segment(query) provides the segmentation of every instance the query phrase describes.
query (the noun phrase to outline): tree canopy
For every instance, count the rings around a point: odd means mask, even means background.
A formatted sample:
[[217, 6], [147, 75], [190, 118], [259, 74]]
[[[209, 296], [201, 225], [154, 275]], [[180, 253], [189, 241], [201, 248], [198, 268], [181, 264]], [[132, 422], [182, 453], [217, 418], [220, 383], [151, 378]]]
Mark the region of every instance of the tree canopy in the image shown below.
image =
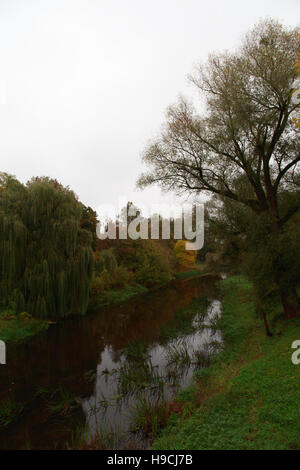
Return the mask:
[[[299, 132], [294, 128], [290, 115], [300, 106], [291, 103], [293, 84], [296, 77], [295, 62], [298, 45], [297, 31], [285, 29], [276, 22], [271, 21], [257, 25], [246, 38], [241, 48], [235, 53], [227, 53], [210, 56], [206, 66], [199, 66], [197, 72], [189, 78], [201, 93], [201, 97], [205, 99], [206, 109], [201, 114], [189, 103], [182, 98], [177, 105], [169, 107], [165, 127], [160, 138], [147, 148], [144, 155], [144, 160], [152, 170], [141, 176], [138, 183], [142, 187], [156, 182], [168, 189], [202, 191], [219, 194], [241, 202], [257, 212], [265, 211], [275, 203], [277, 189], [287, 184], [295, 187], [299, 185]], [[241, 174], [248, 186], [246, 195], [235, 187], [240, 180]], [[281, 214], [283, 220], [289, 214]]]
[[[299, 40], [299, 30], [285, 27], [272, 19], [257, 24], [245, 38], [240, 48], [233, 53], [211, 54], [206, 65], [200, 65], [189, 79], [199, 92], [201, 100], [199, 108], [182, 98], [168, 109], [166, 122], [160, 136], [147, 147], [143, 157], [150, 170], [140, 177], [138, 183], [141, 188], [155, 183], [166, 189], [215, 195], [222, 199], [226, 198], [249, 209], [253, 216], [269, 221], [268, 233], [277, 238], [285, 225], [300, 208], [299, 188], [300, 180], [299, 164], [300, 158], [300, 130], [293, 121], [293, 116], [300, 108], [300, 104], [292, 100], [293, 84], [297, 76], [296, 64]], [[290, 304], [290, 295], [279, 274], [275, 280], [281, 292], [286, 313], [297, 310], [299, 306]], [[288, 204], [283, 196], [287, 192], [294, 193]]]
[[57, 182], [48, 178], [35, 178], [25, 185], [21, 184], [14, 177], [1, 173], [0, 184], [0, 255], [1, 259], [0, 280], [0, 294], [1, 302], [13, 306], [17, 312], [25, 310], [36, 316], [65, 316], [69, 314], [84, 314], [87, 308], [90, 282], [93, 270], [92, 237], [91, 232], [82, 228], [80, 224], [83, 212], [83, 206], [77, 199], [74, 193]]

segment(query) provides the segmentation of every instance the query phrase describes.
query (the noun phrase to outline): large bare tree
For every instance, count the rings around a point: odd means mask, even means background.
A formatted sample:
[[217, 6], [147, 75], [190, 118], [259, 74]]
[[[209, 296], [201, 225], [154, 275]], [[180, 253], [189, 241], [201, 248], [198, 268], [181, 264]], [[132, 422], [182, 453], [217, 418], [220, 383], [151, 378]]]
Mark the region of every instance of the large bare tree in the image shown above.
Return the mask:
[[[255, 26], [245, 38], [240, 48], [234, 53], [213, 54], [209, 58], [207, 64], [199, 66], [189, 79], [200, 92], [200, 104], [198, 109], [182, 97], [178, 103], [168, 109], [166, 122], [159, 138], [148, 146], [144, 154], [144, 160], [149, 167], [149, 172], [140, 176], [138, 183], [141, 188], [156, 183], [166, 189], [220, 195], [249, 207], [255, 216], [265, 215], [270, 220], [271, 232], [277, 233], [299, 209], [299, 199], [287, 209], [280, 204], [280, 191], [299, 191], [300, 131], [293, 122], [293, 117], [299, 110], [299, 105], [292, 100], [293, 85], [297, 76], [295, 66], [299, 44], [299, 30], [287, 28], [272, 20], [266, 20]], [[286, 315], [290, 316], [297, 313], [299, 307], [294, 300], [294, 291], [282, 287], [279, 276], [277, 281]], [[245, 192], [239, 183], [246, 180]]]

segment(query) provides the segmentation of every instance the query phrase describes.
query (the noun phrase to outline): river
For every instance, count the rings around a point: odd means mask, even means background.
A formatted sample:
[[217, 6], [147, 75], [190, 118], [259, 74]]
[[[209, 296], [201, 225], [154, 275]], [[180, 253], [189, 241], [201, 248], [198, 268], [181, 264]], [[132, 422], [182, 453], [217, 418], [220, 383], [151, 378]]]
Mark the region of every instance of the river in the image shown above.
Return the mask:
[[115, 306], [108, 307], [87, 316], [71, 318], [53, 325], [45, 332], [25, 344], [8, 346], [6, 365], [0, 367], [0, 402], [18, 403], [21, 410], [17, 419], [0, 432], [0, 449], [55, 449], [77, 448], [85, 442], [83, 449], [92, 445], [96, 438], [105, 441], [105, 446], [111, 448], [147, 448], [150, 442], [148, 436], [134, 425], [137, 410], [149, 403], [155, 407], [160, 402], [171, 402], [177, 391], [189, 384], [196, 369], [207, 365], [212, 355], [217, 353], [222, 347], [222, 334], [214, 325], [221, 312], [221, 303], [216, 282], [219, 277], [210, 276], [201, 278], [174, 282], [166, 287]]

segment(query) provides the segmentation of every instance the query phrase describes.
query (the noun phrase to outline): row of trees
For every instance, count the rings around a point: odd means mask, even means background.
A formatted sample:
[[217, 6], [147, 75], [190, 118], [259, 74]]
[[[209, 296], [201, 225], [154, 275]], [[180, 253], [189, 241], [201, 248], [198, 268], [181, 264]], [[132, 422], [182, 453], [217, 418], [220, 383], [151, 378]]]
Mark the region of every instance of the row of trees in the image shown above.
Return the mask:
[[96, 243], [95, 258], [95, 275], [91, 287], [91, 308], [96, 308], [102, 301], [107, 292], [114, 290], [119, 290], [130, 286], [134, 288], [140, 286], [151, 288], [165, 284], [174, 278], [175, 271], [189, 269], [195, 265], [197, 252], [185, 250], [185, 240], [174, 240], [174, 220], [166, 221], [170, 228], [170, 239], [162, 239], [162, 232], [163, 218], [157, 214], [159, 233], [159, 239], [133, 239], [129, 236], [125, 239], [119, 238], [120, 227], [123, 226], [123, 232], [127, 230], [132, 221], [136, 221], [136, 229], [138, 234], [141, 228], [138, 219], [148, 228], [148, 233], [151, 234], [151, 218], [144, 218], [140, 209], [134, 206], [132, 202], [128, 202], [117, 218], [116, 225], [116, 239], [98, 239]]
[[177, 267], [186, 264], [189, 260], [183, 258], [181, 249], [171, 240], [99, 240], [96, 235], [97, 215], [92, 208], [84, 206], [70, 189], [63, 186], [55, 180], [47, 178], [34, 178], [25, 185], [21, 184], [16, 178], [6, 174], [0, 174], [0, 302], [2, 307], [10, 306], [16, 313], [24, 311], [39, 317], [61, 317], [73, 314], [85, 314], [88, 307], [101, 303], [101, 298], [107, 291], [123, 289], [130, 285], [149, 287], [160, 285], [171, 280]]

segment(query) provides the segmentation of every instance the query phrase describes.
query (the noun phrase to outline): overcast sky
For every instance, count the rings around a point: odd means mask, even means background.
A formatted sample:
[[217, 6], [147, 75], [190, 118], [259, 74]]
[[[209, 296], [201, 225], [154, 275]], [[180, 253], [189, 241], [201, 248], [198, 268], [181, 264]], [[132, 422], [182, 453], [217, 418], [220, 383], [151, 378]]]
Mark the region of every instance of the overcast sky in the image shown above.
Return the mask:
[[57, 178], [62, 184], [70, 186], [84, 203], [96, 209], [103, 203], [118, 204], [119, 197], [124, 197], [138, 204], [167, 203], [174, 201], [172, 195], [162, 195], [158, 188], [135, 191], [136, 180], [142, 169], [141, 154], [147, 142], [157, 134], [163, 121], [166, 107], [177, 100], [180, 93], [190, 97], [192, 91], [185, 78], [199, 61], [205, 61], [209, 52], [235, 49], [244, 35], [260, 18], [273, 17], [287, 25], [296, 26], [300, 18], [300, 2], [296, 0], [254, 0], [247, 2], [236, 0], [199, 1], [193, 0], [0, 0], [0, 170], [13, 174], [24, 183], [33, 176], [48, 176]]

